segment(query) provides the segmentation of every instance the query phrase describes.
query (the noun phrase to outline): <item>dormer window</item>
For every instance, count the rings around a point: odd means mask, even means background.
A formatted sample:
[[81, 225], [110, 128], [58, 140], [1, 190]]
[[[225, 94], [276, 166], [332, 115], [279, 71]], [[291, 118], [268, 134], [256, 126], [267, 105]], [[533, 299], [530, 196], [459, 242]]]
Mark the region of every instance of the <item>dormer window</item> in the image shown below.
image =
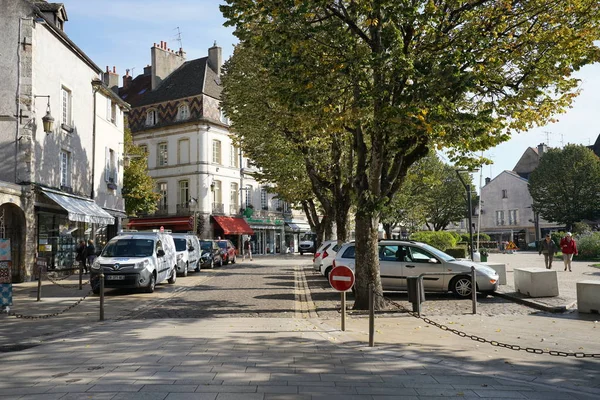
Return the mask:
[[152, 109], [153, 110], [148, 110], [146, 116], [146, 126], [153, 126], [157, 124], [157, 115], [156, 110]]
[[178, 107], [177, 120], [180, 121], [181, 121], [189, 119], [190, 114], [189, 112], [189, 108], [188, 104], [182, 104]]
[[225, 124], [229, 124], [229, 120], [225, 114], [223, 110], [224, 109], [220, 109], [220, 121]]

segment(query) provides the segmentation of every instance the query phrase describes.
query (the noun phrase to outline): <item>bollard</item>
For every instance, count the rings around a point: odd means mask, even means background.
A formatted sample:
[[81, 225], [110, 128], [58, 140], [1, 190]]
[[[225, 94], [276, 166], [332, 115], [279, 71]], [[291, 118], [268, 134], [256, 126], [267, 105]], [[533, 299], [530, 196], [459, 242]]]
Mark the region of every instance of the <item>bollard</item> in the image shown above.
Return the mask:
[[41, 291], [42, 283], [41, 285], [42, 279], [42, 267], [40, 266], [38, 266], [38, 280], [37, 297], [37, 301], [40, 301], [41, 299]]
[[346, 324], [346, 292], [342, 290], [341, 295], [341, 306], [342, 310], [341, 321], [341, 330], [345, 332]]
[[472, 310], [473, 314], [477, 314], [477, 304], [476, 283], [476, 272], [475, 267], [472, 266], [471, 269], [472, 289], [472, 303], [473, 301]]
[[375, 316], [374, 309], [374, 288], [372, 283], [370, 283], [368, 287], [369, 291], [369, 347], [373, 347], [374, 345], [374, 314]]
[[83, 269], [80, 264], [79, 271], [79, 290], [82, 290], [82, 281]]
[[104, 275], [102, 271], [99, 276], [100, 282], [99, 280], [100, 288], [100, 319], [98, 320], [103, 321], [104, 319]]

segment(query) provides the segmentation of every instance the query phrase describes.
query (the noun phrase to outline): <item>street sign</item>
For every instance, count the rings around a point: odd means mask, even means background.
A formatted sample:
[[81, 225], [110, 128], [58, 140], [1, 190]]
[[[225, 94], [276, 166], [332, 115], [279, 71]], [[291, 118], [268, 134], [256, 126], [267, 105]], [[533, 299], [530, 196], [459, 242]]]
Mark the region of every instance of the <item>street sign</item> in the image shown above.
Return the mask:
[[343, 292], [350, 290], [354, 286], [355, 279], [353, 271], [349, 268], [345, 266], [337, 266], [333, 268], [329, 275], [329, 282], [332, 288], [338, 291]]

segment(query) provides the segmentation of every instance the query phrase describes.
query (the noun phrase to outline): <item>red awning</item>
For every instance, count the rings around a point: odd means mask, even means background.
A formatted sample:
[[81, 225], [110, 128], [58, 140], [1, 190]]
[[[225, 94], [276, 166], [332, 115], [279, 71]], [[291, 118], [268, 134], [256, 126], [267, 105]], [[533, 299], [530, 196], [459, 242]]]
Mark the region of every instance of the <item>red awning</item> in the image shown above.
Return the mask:
[[162, 218], [153, 218], [133, 219], [127, 224], [129, 228], [137, 228], [150, 229], [154, 228], [158, 229], [162, 226], [171, 227], [180, 230], [192, 229], [193, 223], [193, 217], [164, 217]]
[[252, 229], [243, 218], [230, 217], [220, 216], [213, 216], [213, 218], [217, 223], [223, 230], [225, 235], [240, 235], [244, 234], [248, 235], [252, 235], [255, 233]]

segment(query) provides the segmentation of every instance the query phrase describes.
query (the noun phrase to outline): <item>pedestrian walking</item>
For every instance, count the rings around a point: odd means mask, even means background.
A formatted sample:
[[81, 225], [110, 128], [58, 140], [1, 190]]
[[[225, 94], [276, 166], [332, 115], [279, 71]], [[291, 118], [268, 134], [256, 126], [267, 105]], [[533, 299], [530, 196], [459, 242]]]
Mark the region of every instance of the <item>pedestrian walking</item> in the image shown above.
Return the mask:
[[84, 274], [86, 271], [86, 261], [84, 256], [85, 248], [86, 250], [86, 245], [84, 240], [80, 240], [76, 248], [76, 255], [75, 262], [76, 260], [79, 264], [80, 270], [81, 268]]
[[251, 243], [249, 239], [246, 239], [243, 246], [243, 261], [245, 260], [246, 256], [249, 257], [250, 261], [254, 261], [253, 260], [252, 256]]
[[86, 247], [84, 253], [85, 258], [84, 259], [87, 264], [86, 271], [86, 273], [90, 270], [96, 256], [95, 246], [94, 245], [93, 240], [89, 239]]
[[567, 271], [567, 267], [570, 273], [572, 271], [571, 264], [573, 256], [578, 254], [578, 252], [575, 240], [572, 238], [572, 234], [568, 231], [565, 236], [561, 239], [560, 243], [560, 247], [563, 254], [563, 259], [565, 267], [564, 266], [564, 271]]
[[546, 234], [545, 239], [540, 242], [539, 247], [539, 255], [543, 254], [544, 256], [545, 265], [547, 269], [551, 269], [554, 256], [558, 251], [558, 247], [552, 239], [550, 234]]

